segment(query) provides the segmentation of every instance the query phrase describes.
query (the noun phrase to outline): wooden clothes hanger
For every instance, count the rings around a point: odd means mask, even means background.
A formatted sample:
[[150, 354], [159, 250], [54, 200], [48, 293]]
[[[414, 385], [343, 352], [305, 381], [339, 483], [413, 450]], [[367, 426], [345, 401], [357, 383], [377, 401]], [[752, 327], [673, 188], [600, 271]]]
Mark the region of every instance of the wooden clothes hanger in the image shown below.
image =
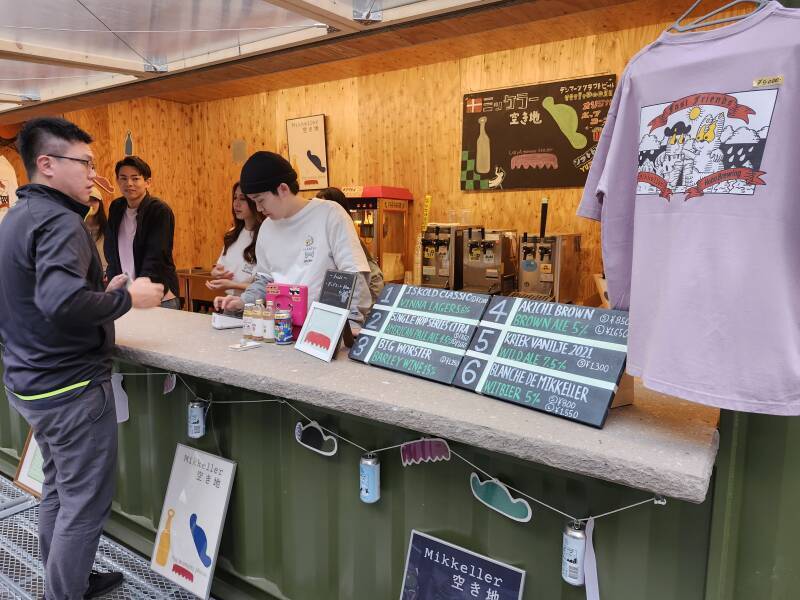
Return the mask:
[[[681, 24], [698, 6], [703, 0], [697, 0], [666, 30], [682, 33], [705, 27], [727, 23], [741, 20], [761, 10], [769, 4], [771, 0], [734, 0], [702, 16], [691, 21], [686, 25]], [[746, 3], [757, 5], [753, 11], [744, 15], [733, 16], [709, 21], [710, 18], [735, 6]]]

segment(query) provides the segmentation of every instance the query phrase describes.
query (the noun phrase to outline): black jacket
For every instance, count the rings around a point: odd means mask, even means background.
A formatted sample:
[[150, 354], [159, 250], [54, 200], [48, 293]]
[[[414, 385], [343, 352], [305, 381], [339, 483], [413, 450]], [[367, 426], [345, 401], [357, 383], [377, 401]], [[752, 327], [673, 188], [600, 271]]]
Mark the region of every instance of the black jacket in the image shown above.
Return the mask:
[[[83, 221], [88, 208], [55, 189], [40, 184], [30, 184], [17, 189], [18, 203], [8, 211], [0, 226], [0, 336], [5, 346], [3, 357], [5, 386], [18, 396], [32, 397], [30, 406], [45, 408], [77, 397], [89, 383], [96, 384], [110, 378], [114, 337], [114, 321], [131, 308], [131, 296], [123, 289], [108, 293], [104, 291], [102, 267], [96, 246]], [[51, 392], [73, 387], [57, 395]]]
[[[148, 277], [155, 283], [161, 283], [175, 294], [179, 297], [179, 287], [175, 264], [172, 257], [175, 222], [174, 214], [168, 204], [148, 193], [140, 203], [137, 214], [137, 226], [133, 244], [134, 267], [136, 277]], [[109, 280], [122, 272], [118, 248], [118, 233], [127, 205], [125, 197], [114, 199], [109, 208], [108, 223], [104, 241], [104, 252], [108, 264], [107, 275]]]

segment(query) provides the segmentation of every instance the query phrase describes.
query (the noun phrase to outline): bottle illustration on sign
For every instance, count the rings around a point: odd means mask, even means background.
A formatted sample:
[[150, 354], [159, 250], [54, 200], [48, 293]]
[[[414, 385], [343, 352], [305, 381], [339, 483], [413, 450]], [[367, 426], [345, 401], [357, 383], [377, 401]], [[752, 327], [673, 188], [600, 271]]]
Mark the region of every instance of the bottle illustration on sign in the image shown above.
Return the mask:
[[161, 566], [166, 566], [171, 543], [171, 529], [172, 521], [175, 515], [175, 511], [173, 509], [169, 509], [167, 515], [167, 520], [160, 537], [156, 555], [156, 563]]
[[491, 157], [490, 140], [485, 129], [487, 117], [483, 116], [478, 119], [480, 127], [480, 132], [477, 139], [476, 162], [476, 173], [485, 174], [489, 172], [491, 167]]
[[128, 130], [126, 136], [124, 144], [124, 155], [129, 156], [133, 154], [133, 142], [131, 132], [132, 131]]
[[207, 537], [204, 530], [197, 522], [197, 516], [194, 512], [190, 517], [189, 525], [196, 550], [197, 550], [198, 556], [205, 567], [210, 567], [212, 560], [206, 553], [208, 544]]

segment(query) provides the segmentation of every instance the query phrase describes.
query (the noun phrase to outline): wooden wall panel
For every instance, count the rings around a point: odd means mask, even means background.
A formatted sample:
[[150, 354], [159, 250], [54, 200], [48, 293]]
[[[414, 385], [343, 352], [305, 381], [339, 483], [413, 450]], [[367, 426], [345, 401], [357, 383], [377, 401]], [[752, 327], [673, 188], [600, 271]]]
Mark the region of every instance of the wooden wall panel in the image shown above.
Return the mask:
[[[115, 184], [114, 166], [124, 155], [124, 147], [127, 131], [131, 131], [134, 153], [142, 158], [152, 167], [151, 193], [165, 200], [174, 211], [176, 219], [176, 230], [174, 242], [174, 258], [179, 267], [190, 266], [195, 255], [194, 240], [194, 228], [196, 195], [198, 190], [193, 172], [192, 137], [194, 130], [191, 107], [161, 100], [143, 98], [65, 114], [65, 118], [70, 119], [89, 132], [95, 139], [93, 148], [99, 172]], [[106, 203], [121, 194], [116, 189], [114, 195], [106, 197]]]
[[490, 226], [538, 231], [540, 198], [550, 198], [548, 232], [580, 232], [583, 237], [582, 297], [589, 298], [595, 294], [590, 274], [602, 269], [598, 225], [575, 216], [581, 189], [482, 192], [460, 192], [458, 179], [461, 138], [461, 97], [468, 92], [611, 72], [620, 74], [629, 58], [660, 34], [667, 23], [539, 44], [387, 72], [373, 73], [315, 84], [260, 92], [256, 87], [251, 95], [186, 105], [148, 99], [125, 102], [107, 106], [107, 125], [102, 121], [102, 109], [72, 113], [68, 117], [109, 132], [110, 141], [98, 141], [96, 153], [120, 154], [126, 129], [134, 131], [135, 151], [152, 163], [155, 171], [153, 191], [171, 202], [179, 221], [176, 260], [182, 266], [211, 264], [218, 255], [223, 233], [230, 225], [230, 186], [238, 177], [240, 165], [233, 162], [231, 144], [236, 139], [246, 140], [248, 153], [262, 148], [286, 153], [285, 119], [319, 113], [326, 114], [330, 175], [332, 185], [379, 183], [409, 187], [414, 195], [414, 232], [420, 223], [423, 196], [429, 192], [433, 198], [431, 220], [447, 220], [452, 211], [472, 208], [474, 221]]
[[217, 260], [222, 246], [222, 239], [225, 232], [232, 225], [231, 202], [232, 185], [239, 179], [241, 163], [234, 163], [232, 145], [235, 140], [243, 140], [246, 144], [247, 154], [263, 149], [276, 151], [275, 97], [271, 95], [263, 93], [234, 99], [223, 100], [193, 105], [192, 110], [194, 126], [192, 132], [192, 163], [195, 186], [195, 219], [193, 265], [209, 267]]

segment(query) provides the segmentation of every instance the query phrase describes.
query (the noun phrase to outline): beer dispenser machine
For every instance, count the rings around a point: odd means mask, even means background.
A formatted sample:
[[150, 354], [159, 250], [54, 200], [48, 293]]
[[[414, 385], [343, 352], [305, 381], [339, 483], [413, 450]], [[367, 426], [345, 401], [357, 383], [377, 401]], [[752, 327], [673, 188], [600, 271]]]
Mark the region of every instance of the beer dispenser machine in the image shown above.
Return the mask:
[[513, 230], [480, 228], [469, 228], [464, 232], [463, 245], [463, 290], [472, 292], [507, 295], [512, 293], [517, 287], [517, 233]]
[[519, 243], [519, 296], [563, 303], [571, 303], [577, 300], [579, 280], [580, 256], [580, 244], [581, 238], [579, 234], [559, 234], [547, 236], [546, 231], [548, 199], [544, 198], [541, 205], [540, 231], [538, 236], [527, 232], [520, 234]]
[[430, 223], [422, 236], [421, 242], [422, 248], [422, 269], [421, 278], [423, 286], [457, 290], [462, 289], [462, 256], [464, 231], [468, 226], [452, 223]]

